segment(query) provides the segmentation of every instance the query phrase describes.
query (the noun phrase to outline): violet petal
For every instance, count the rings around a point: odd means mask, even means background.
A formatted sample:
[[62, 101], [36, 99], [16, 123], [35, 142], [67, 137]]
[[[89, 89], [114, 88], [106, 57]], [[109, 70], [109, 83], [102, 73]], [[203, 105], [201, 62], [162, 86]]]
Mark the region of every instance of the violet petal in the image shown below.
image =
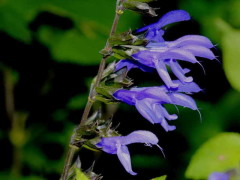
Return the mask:
[[118, 158], [125, 169], [126, 171], [132, 175], [136, 175], [138, 173], [133, 172], [132, 169], [130, 155], [129, 151], [127, 147], [123, 145], [117, 144], [117, 154]]

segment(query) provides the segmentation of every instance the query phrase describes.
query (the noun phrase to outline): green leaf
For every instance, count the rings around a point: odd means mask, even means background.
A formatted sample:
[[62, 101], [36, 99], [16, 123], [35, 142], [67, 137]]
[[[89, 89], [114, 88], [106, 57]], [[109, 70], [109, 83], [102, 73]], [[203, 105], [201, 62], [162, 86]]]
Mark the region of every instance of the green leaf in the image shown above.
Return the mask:
[[34, 175], [23, 176], [19, 177], [20, 176], [15, 176], [12, 174], [8, 172], [1, 172], [0, 175], [0, 179], [5, 180], [45, 180], [45, 178]]
[[239, 49], [240, 43], [240, 31], [232, 30], [230, 31], [226, 31], [223, 35], [222, 39], [223, 57], [223, 64], [226, 75], [232, 87], [239, 91], [240, 91], [240, 83], [239, 79], [240, 75], [240, 53]]
[[154, 180], [166, 180], [167, 176], [166, 175], [159, 177], [151, 179]]
[[[57, 3], [51, 3], [49, 7], [50, 11], [63, 16], [63, 15], [70, 18], [74, 21], [76, 27], [68, 31], [58, 31], [56, 34], [56, 29], [51, 28], [46, 26], [44, 30], [39, 31], [39, 40], [48, 46], [49, 46], [51, 54], [53, 55], [54, 59], [60, 62], [75, 63], [83, 65], [95, 65], [100, 63], [101, 57], [99, 52], [104, 46], [108, 37], [110, 30], [114, 13], [115, 6], [115, 2], [111, 0], [103, 1], [105, 2], [92, 0], [86, 1], [72, 0], [71, 3], [63, 1], [57, 1]], [[118, 30], [125, 30], [130, 28], [128, 27], [136, 27], [139, 17], [133, 13], [129, 13], [127, 12], [122, 15], [118, 25]]]
[[89, 38], [74, 30], [68, 31], [67, 32], [61, 31], [56, 31], [56, 30], [52, 28], [42, 27], [39, 33], [40, 40], [49, 47], [53, 56], [53, 58], [59, 62], [78, 63], [78, 64], [87, 65], [98, 64], [100, 61], [101, 57], [102, 56], [98, 53], [100, 49], [104, 44], [105, 39], [102, 37], [97, 37]]
[[202, 145], [193, 156], [189, 165], [186, 172], [186, 178], [193, 179], [206, 179], [209, 175], [211, 173], [216, 171], [223, 172], [233, 168], [238, 167], [240, 159], [240, 134], [234, 133], [222, 133], [212, 138]]
[[89, 179], [80, 169], [76, 168], [75, 170], [76, 174], [76, 180], [89, 180]]
[[26, 42], [30, 42], [31, 38], [31, 33], [28, 29], [28, 21], [18, 12], [13, 8], [10, 6], [2, 6], [4, 7], [0, 7], [0, 30], [4, 31], [5, 32], [9, 35], [19, 40]]
[[[61, 62], [75, 63], [85, 65], [94, 65], [99, 64], [101, 57], [98, 52], [104, 47], [109, 33], [114, 15], [115, 5], [115, 1], [110, 0], [100, 1], [91, 0], [85, 1], [75, 0], [67, 1], [51, 0], [53, 1], [43, 0], [39, 1], [25, 0], [5, 0], [0, 2], [0, 30], [17, 39], [26, 42], [31, 42], [31, 30], [29, 29], [29, 25], [40, 12], [45, 11], [60, 16], [68, 18], [73, 21], [74, 27], [68, 31], [62, 31], [49, 27], [44, 27], [44, 30], [40, 29], [37, 33], [40, 42], [41, 42], [48, 46], [54, 59]], [[137, 27], [140, 17], [133, 13], [126, 12], [121, 16], [121, 20], [119, 21], [118, 30], [124, 30]]]
[[238, 0], [232, 0], [227, 4], [229, 5], [228, 12], [227, 12], [229, 16], [228, 17], [228, 22], [235, 27], [240, 27], [240, 10], [239, 12], [240, 6], [240, 1]]

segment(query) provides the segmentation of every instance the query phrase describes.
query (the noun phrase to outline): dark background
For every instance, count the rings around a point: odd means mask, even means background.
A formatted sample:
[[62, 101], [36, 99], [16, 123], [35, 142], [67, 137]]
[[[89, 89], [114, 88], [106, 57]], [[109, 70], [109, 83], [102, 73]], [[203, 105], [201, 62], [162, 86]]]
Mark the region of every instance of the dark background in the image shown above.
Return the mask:
[[[85, 104], [91, 79], [96, 75], [101, 56], [97, 53], [104, 47], [114, 14], [114, 2], [107, 0], [100, 2], [96, 0], [82, 1], [63, 1], [41, 2], [26, 0], [7, 0], [0, 2], [0, 107], [0, 160], [0, 179], [59, 179], [63, 166], [66, 148], [73, 129], [79, 122]], [[120, 123], [118, 130], [121, 134], [126, 135], [134, 130], [149, 130], [155, 133], [159, 138], [159, 144], [164, 150], [166, 156], [165, 160], [158, 147], [149, 148], [141, 144], [135, 144], [128, 146], [132, 156], [133, 170], [139, 174], [134, 177], [126, 173], [116, 156], [103, 153], [95, 153], [83, 148], [80, 154], [83, 170], [89, 169], [95, 159], [94, 172], [104, 175], [104, 179], [149, 179], [163, 175], [168, 175], [168, 180], [185, 179], [184, 174], [193, 154], [203, 142], [223, 131], [239, 132], [240, 126], [239, 120], [240, 96], [237, 90], [232, 89], [225, 75], [222, 63], [222, 51], [225, 46], [221, 44], [222, 33], [217, 33], [220, 29], [213, 23], [209, 22], [212, 17], [222, 18], [233, 17], [226, 23], [238, 30], [240, 23], [240, 16], [229, 15], [230, 1], [202, 1], [198, 0], [194, 3], [187, 0], [180, 1], [158, 1], [151, 4], [155, 7], [161, 7], [157, 11], [160, 16], [168, 11], [181, 8], [190, 11], [193, 20], [172, 25], [166, 28], [165, 40], [173, 40], [186, 34], [205, 34], [216, 44], [220, 44], [213, 50], [220, 62], [203, 59], [199, 59], [205, 70], [205, 74], [199, 65], [185, 63], [181, 64], [192, 69], [191, 74], [196, 82], [203, 88], [203, 92], [193, 96], [196, 100], [202, 115], [202, 123], [197, 112], [179, 107], [179, 119], [171, 123], [177, 126], [177, 130], [167, 133], [158, 125], [152, 125], [139, 115], [135, 108], [122, 104], [113, 118], [113, 123], [116, 127]], [[159, 17], [154, 18], [138, 15], [131, 12], [126, 12], [120, 21], [119, 32], [138, 28], [145, 24], [157, 21]], [[141, 86], [162, 84], [157, 73], [147, 74], [138, 70], [134, 70], [129, 73], [129, 77], [133, 79], [136, 85]], [[175, 107], [169, 107], [170, 112], [176, 112]], [[196, 7], [201, 13], [195, 12]], [[236, 20], [231, 19], [236, 16]], [[236, 66], [240, 66], [239, 62]]]

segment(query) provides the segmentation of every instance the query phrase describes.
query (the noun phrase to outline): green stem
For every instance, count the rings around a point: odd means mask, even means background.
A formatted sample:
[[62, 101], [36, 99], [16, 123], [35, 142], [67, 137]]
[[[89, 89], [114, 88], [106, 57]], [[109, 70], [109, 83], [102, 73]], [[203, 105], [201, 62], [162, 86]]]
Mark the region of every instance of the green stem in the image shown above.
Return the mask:
[[26, 138], [25, 123], [27, 118], [27, 114], [23, 113], [17, 113], [15, 109], [14, 96], [14, 87], [15, 83], [13, 77], [13, 71], [10, 69], [4, 66], [3, 71], [4, 78], [5, 96], [5, 100], [7, 116], [11, 123], [11, 128], [9, 132], [9, 138], [11, 143], [13, 147], [13, 160], [11, 169], [11, 173], [15, 176], [19, 177], [21, 175], [22, 163], [22, 149], [25, 143]]
[[[84, 111], [80, 124], [81, 127], [86, 121], [90, 112], [91, 108], [93, 104], [93, 99], [96, 94], [95, 88], [98, 87], [101, 80], [104, 69], [105, 69], [106, 61], [110, 56], [108, 55], [103, 57], [99, 66], [98, 74], [97, 74], [95, 83], [93, 87], [93, 89], [90, 93], [87, 104]], [[117, 9], [114, 20], [112, 26], [111, 31], [109, 37], [113, 36], [115, 34], [117, 27], [118, 22], [121, 14], [117, 13], [119, 9], [117, 7]], [[108, 41], [107, 42], [104, 48], [104, 49], [109, 52], [111, 51], [111, 47]]]
[[[93, 104], [95, 95], [97, 94], [95, 89], [99, 86], [106, 64], [107, 59], [111, 56], [109, 55], [104, 55], [102, 59], [100, 64], [99, 67], [95, 82], [92, 89], [89, 94], [88, 101], [86, 105], [82, 116], [81, 121], [78, 127], [79, 128], [83, 126], [87, 120]], [[72, 163], [76, 150], [76, 147], [71, 143], [75, 143], [73, 142], [71, 142], [69, 146], [69, 147], [65, 163], [63, 171], [61, 178], [61, 180], [67, 180], [69, 169]], [[118, 23], [121, 13], [120, 13], [123, 9], [122, 5], [121, 5], [118, 0], [117, 4], [116, 11], [114, 19], [108, 39], [115, 34], [117, 27]], [[106, 44], [104, 48], [107, 52], [111, 53], [111, 46], [107, 40]], [[72, 138], [74, 141], [74, 134]], [[121, 0], [119, 1], [122, 2]]]

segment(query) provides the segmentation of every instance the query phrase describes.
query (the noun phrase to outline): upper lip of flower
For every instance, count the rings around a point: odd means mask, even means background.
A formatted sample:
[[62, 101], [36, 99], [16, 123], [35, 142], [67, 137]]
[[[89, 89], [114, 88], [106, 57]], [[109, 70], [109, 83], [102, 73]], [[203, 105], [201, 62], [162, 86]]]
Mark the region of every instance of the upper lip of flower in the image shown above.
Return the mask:
[[177, 22], [190, 20], [190, 14], [183, 10], [173, 10], [175, 11], [171, 11], [167, 13], [159, 19], [159, 21], [155, 23], [149, 25], [139, 29], [135, 32], [139, 33], [150, 29], [159, 29], [169, 24]]

